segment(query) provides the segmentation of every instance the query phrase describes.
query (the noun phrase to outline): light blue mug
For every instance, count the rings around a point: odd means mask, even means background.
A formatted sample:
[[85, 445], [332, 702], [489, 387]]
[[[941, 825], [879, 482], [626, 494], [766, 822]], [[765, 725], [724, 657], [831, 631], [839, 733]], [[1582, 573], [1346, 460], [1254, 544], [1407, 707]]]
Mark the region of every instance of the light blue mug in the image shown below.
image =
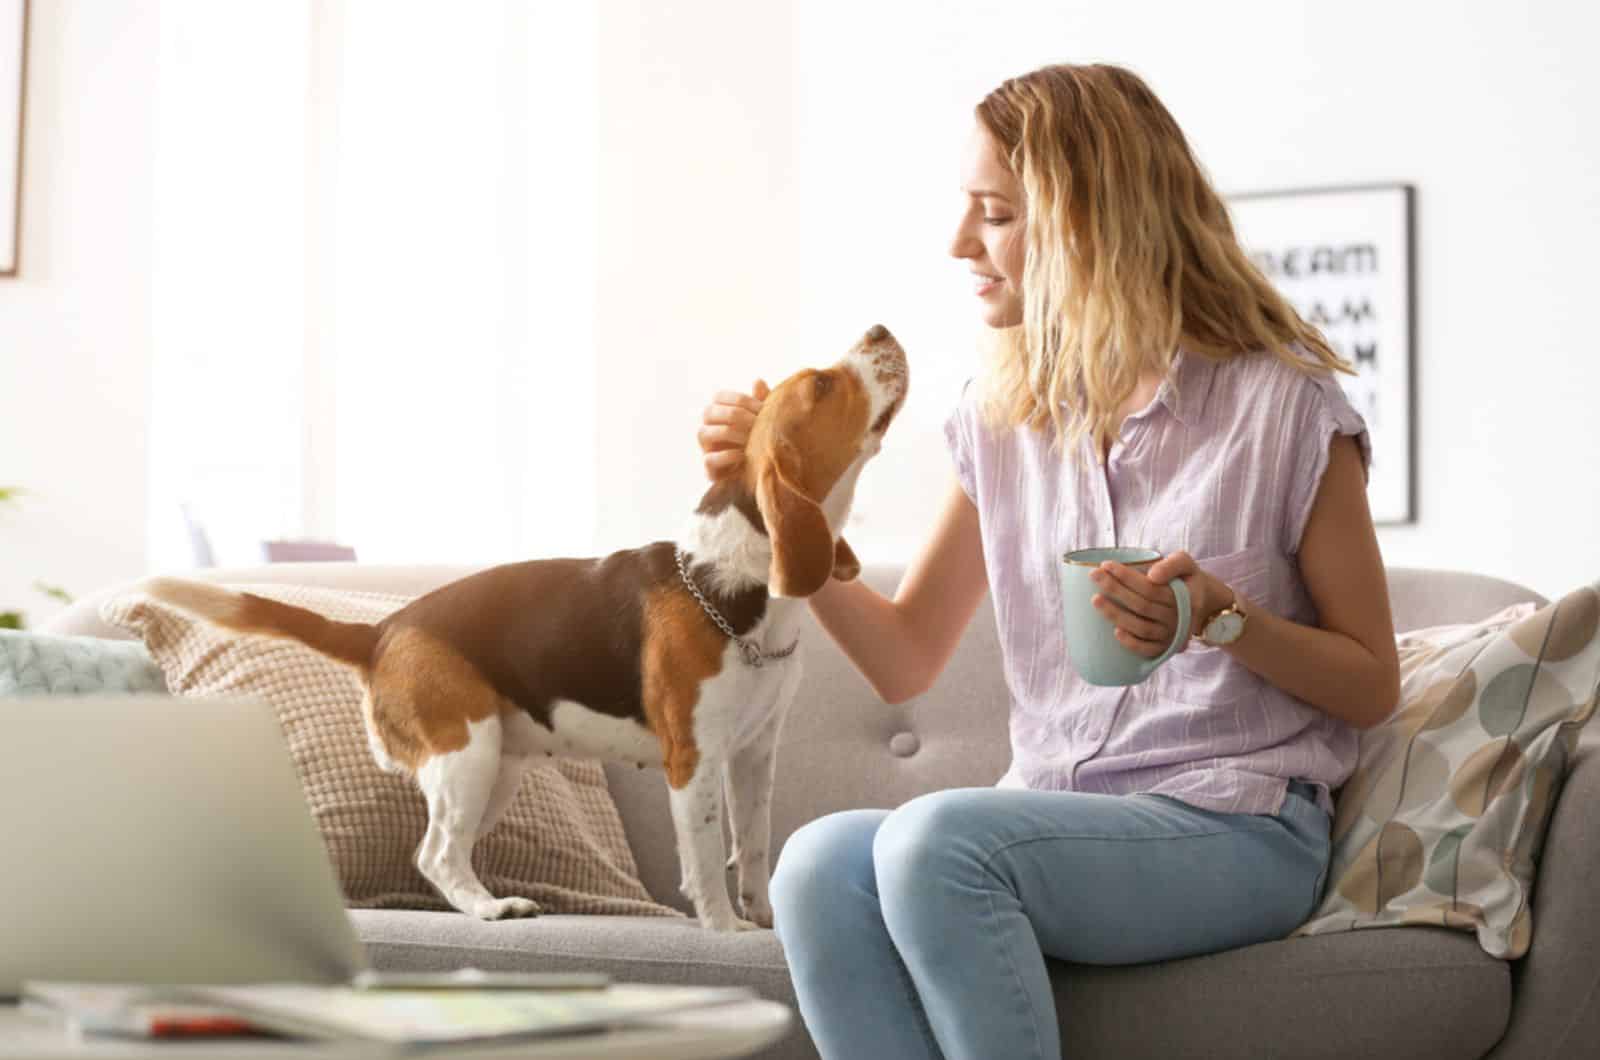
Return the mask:
[[1059, 573], [1065, 628], [1071, 661], [1086, 683], [1101, 686], [1127, 686], [1144, 681], [1163, 663], [1184, 646], [1191, 632], [1191, 609], [1188, 588], [1181, 578], [1168, 583], [1175, 593], [1179, 624], [1173, 639], [1161, 656], [1150, 658], [1134, 652], [1116, 640], [1114, 624], [1093, 607], [1092, 600], [1101, 590], [1090, 577], [1101, 563], [1109, 561], [1137, 568], [1148, 568], [1163, 557], [1158, 550], [1131, 547], [1077, 549], [1063, 555]]

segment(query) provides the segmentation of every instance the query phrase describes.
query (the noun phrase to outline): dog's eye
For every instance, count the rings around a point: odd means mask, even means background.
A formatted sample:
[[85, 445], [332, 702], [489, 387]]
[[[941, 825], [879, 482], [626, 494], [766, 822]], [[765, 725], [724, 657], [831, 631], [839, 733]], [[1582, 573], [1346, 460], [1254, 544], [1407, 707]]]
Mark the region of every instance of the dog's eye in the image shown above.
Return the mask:
[[833, 384], [832, 376], [824, 373], [819, 373], [813, 377], [814, 398], [820, 399], [824, 397], [831, 391]]

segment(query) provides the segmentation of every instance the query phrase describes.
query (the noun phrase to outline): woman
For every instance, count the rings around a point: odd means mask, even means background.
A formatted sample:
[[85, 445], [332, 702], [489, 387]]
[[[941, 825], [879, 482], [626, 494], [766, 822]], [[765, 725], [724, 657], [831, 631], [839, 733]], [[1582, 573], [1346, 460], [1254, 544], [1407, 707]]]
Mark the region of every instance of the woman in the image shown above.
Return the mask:
[[[1354, 768], [1357, 730], [1384, 719], [1398, 700], [1398, 670], [1384, 572], [1365, 494], [1369, 439], [1332, 373], [1351, 370], [1251, 266], [1174, 119], [1138, 76], [1114, 66], [1051, 66], [1006, 82], [983, 100], [963, 166], [965, 206], [950, 252], [968, 264], [997, 350], [945, 425], [956, 474], [936, 523], [891, 600], [859, 582], [832, 582], [810, 600], [815, 616], [884, 699], [896, 703], [926, 690], [946, 663], [987, 588], [993, 599], [1011, 702], [1012, 766], [996, 787], [935, 792], [894, 809], [834, 813], [797, 830], [783, 849], [772, 885], [775, 916], [807, 1027], [825, 1057], [1057, 1058], [1062, 1047], [1044, 958], [1114, 965], [1182, 957], [1286, 936], [1316, 907], [1328, 862], [1330, 795]], [[1173, 579], [1187, 582], [1197, 635], [1147, 681], [1122, 690], [1084, 684], [1067, 658], [1054, 569], [1064, 551], [1113, 543], [1154, 547], [1166, 557], [1143, 572], [1111, 563], [1096, 572], [1097, 606], [1125, 646], [1154, 658], [1177, 632]], [[699, 439], [713, 478], [735, 465], [765, 384], [753, 396], [723, 393], [707, 411]]]

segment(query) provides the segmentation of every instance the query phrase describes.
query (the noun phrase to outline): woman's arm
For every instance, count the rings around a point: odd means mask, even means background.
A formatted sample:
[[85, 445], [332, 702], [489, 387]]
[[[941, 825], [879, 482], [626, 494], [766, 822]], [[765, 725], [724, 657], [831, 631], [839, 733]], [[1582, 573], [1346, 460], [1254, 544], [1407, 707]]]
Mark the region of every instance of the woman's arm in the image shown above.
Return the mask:
[[[1338, 434], [1331, 442], [1330, 458], [1299, 546], [1300, 573], [1319, 614], [1319, 626], [1305, 626], [1266, 612], [1242, 597], [1237, 600], [1247, 619], [1243, 636], [1223, 649], [1249, 669], [1286, 692], [1358, 728], [1372, 727], [1388, 717], [1399, 701], [1399, 669], [1385, 572], [1368, 505], [1360, 455], [1355, 439]], [[1162, 652], [1176, 624], [1170, 580], [1181, 576], [1187, 581], [1193, 600], [1195, 630], [1236, 598], [1232, 589], [1200, 568], [1186, 552], [1176, 552], [1151, 567], [1147, 578], [1134, 569], [1115, 564], [1094, 576], [1105, 594], [1115, 598], [1123, 608], [1097, 597], [1097, 607], [1119, 627], [1118, 638], [1132, 649], [1153, 657]]]
[[1244, 635], [1224, 649], [1248, 668], [1288, 693], [1362, 729], [1376, 725], [1391, 714], [1399, 700], [1399, 668], [1385, 571], [1368, 504], [1360, 454], [1355, 438], [1336, 434], [1331, 444], [1330, 458], [1299, 546], [1300, 573], [1319, 615], [1319, 628], [1297, 624], [1242, 603], [1248, 617]]
[[983, 597], [987, 584], [977, 510], [958, 483], [952, 485], [931, 536], [911, 561], [892, 601], [858, 580], [846, 582], [831, 580], [810, 599], [813, 614], [885, 702], [900, 703], [927, 690], [944, 668]]

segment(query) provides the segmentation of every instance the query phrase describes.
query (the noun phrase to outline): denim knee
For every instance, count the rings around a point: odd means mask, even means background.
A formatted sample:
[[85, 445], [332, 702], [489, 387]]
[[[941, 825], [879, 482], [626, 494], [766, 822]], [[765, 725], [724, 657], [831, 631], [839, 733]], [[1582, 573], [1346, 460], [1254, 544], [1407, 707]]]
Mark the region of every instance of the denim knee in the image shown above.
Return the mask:
[[903, 909], [929, 894], [939, 882], [948, 878], [956, 864], [974, 852], [973, 831], [977, 825], [969, 811], [970, 800], [962, 789], [933, 792], [913, 799], [898, 808], [883, 822], [874, 839], [872, 855], [879, 892], [885, 904]]
[[777, 920], [828, 919], [837, 902], [851, 892], [873, 891], [871, 839], [883, 811], [843, 811], [818, 818], [797, 829], [784, 844], [770, 883], [770, 897]]

